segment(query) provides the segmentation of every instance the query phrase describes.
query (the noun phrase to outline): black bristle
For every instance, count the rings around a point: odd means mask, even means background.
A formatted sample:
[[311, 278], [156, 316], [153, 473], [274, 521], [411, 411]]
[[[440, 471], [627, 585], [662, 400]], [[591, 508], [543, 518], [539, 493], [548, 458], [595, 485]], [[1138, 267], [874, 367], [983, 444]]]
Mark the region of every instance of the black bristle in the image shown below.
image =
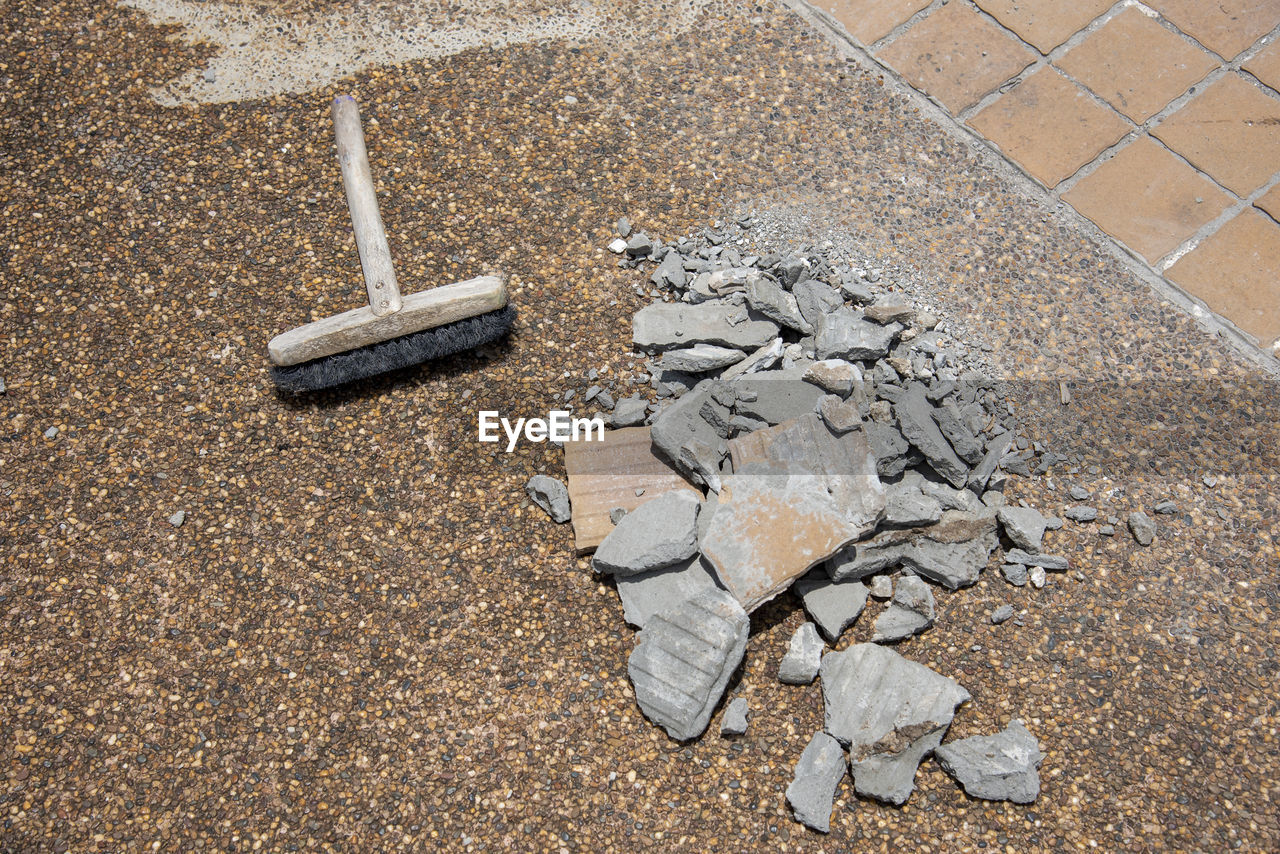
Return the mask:
[[508, 305], [495, 311], [333, 355], [286, 367], [270, 366], [271, 378], [282, 391], [298, 393], [325, 389], [462, 352], [498, 339], [509, 330], [515, 319], [514, 306]]

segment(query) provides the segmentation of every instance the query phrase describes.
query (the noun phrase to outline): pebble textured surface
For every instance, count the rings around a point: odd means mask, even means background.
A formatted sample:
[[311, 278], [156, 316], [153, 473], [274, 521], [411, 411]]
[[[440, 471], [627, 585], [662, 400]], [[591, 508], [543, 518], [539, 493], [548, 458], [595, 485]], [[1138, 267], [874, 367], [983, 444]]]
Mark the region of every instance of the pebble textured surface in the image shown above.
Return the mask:
[[[536, 472], [563, 478], [556, 448], [522, 443], [511, 453], [475, 442], [477, 408], [541, 416], [592, 367], [617, 377], [644, 366], [627, 355], [641, 277], [604, 250], [619, 216], [667, 240], [748, 209], [770, 214], [760, 239], [800, 244], [851, 235], [884, 284], [927, 287], [936, 315], [969, 327], [1040, 441], [1077, 463], [1101, 513], [1121, 517], [1175, 499], [1150, 548], [1068, 523], [1051, 546], [1087, 573], [1052, 573], [1043, 590], [1010, 587], [989, 567], [971, 589], [938, 596], [939, 624], [896, 649], [961, 681], [975, 698], [953, 722], [950, 738], [993, 732], [1019, 717], [1045, 746], [1041, 797], [1032, 808], [974, 801], [929, 762], [905, 811], [857, 800], [847, 782], [836, 791], [829, 850], [843, 849], [1269, 850], [1280, 837], [1276, 604], [1280, 495], [1277, 391], [1082, 236], [1009, 189], [996, 171], [775, 6], [713, 8], [684, 36], [648, 26], [644, 48], [552, 42], [368, 70], [325, 92], [195, 108], [160, 108], [146, 90], [205, 63], [207, 48], [171, 43], [138, 14], [109, 3], [14, 1], [0, 35], [5, 216], [0, 221], [0, 335], [4, 342], [0, 459], [0, 847], [15, 850], [188, 850], [572, 848], [587, 825], [599, 850], [811, 848], [784, 801], [795, 761], [821, 723], [819, 688], [778, 684], [775, 655], [805, 617], [791, 596], [761, 608], [737, 689], [756, 710], [747, 736], [678, 745], [640, 717], [625, 670], [629, 633], [614, 595], [573, 552], [572, 532], [526, 502], [523, 485]], [[506, 344], [302, 401], [278, 398], [265, 371], [264, 343], [282, 329], [353, 306], [365, 297], [328, 126], [328, 99], [344, 90], [360, 99], [391, 246], [405, 290], [506, 271], [520, 319]], [[1015, 481], [1016, 498], [1058, 515], [1071, 503], [1059, 477]], [[275, 3], [275, 14], [318, 14], [334, 3]], [[1009, 596], [1019, 618], [994, 628], [986, 615]], [[865, 642], [876, 614], [864, 614], [840, 644]], [[1058, 380], [1072, 384], [1072, 404], [1059, 404]]]

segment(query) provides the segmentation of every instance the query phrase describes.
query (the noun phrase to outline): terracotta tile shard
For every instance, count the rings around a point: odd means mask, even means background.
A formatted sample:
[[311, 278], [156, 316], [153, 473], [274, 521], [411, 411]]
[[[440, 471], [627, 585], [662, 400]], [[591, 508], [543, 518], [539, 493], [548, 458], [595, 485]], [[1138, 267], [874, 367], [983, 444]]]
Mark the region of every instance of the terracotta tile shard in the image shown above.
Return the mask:
[[1035, 53], [964, 3], [950, 3], [916, 23], [905, 33], [879, 52], [878, 57], [907, 78], [913, 85], [937, 99], [953, 113], [959, 113], [1017, 74], [1035, 60]]
[[1136, 8], [1130, 7], [1116, 16], [1057, 61], [1056, 65], [1136, 122], [1144, 122], [1204, 77], [1218, 63], [1207, 52], [1185, 41]]
[[584, 554], [593, 551], [613, 529], [609, 511], [619, 507], [629, 511], [643, 503], [674, 489], [687, 489], [701, 497], [701, 492], [679, 474], [666, 462], [653, 453], [649, 427], [634, 427], [605, 432], [603, 441], [574, 440], [565, 444], [565, 459], [577, 553]]
[[1074, 0], [1070, 3], [1059, 0], [976, 0], [977, 5], [1046, 55], [1113, 5], [1112, 0]]
[[1165, 272], [1170, 279], [1204, 301], [1212, 309], [1230, 320], [1247, 333], [1257, 338], [1265, 349], [1280, 337], [1280, 225], [1256, 210], [1247, 209], [1205, 240]]
[[1247, 196], [1271, 178], [1280, 163], [1280, 99], [1265, 94], [1263, 89], [1238, 74], [1230, 74], [1208, 87], [1174, 114], [1152, 129], [1151, 133], [1223, 185], [1242, 196]]
[[1280, 24], [1280, 3], [1275, 0], [1215, 0], [1211, 3], [1204, 0], [1149, 0], [1148, 5], [1157, 10], [1180, 29], [1228, 61], [1252, 45], [1262, 36]]
[[858, 537], [861, 531], [850, 524], [824, 485], [822, 478], [793, 465], [756, 463], [742, 472], [725, 478], [713, 516], [700, 540], [701, 550], [723, 584], [748, 613], [786, 590], [797, 577]]
[[1131, 127], [1112, 111], [1098, 104], [1081, 88], [1049, 66], [1034, 73], [968, 121], [972, 127], [1000, 147], [1002, 152], [1016, 161], [1029, 173], [1048, 187], [1053, 187], [1124, 137]]
[[840, 22], [852, 36], [865, 45], [871, 45], [884, 37], [915, 14], [929, 5], [930, 0], [831, 0], [817, 4]]
[[1145, 136], [1126, 147], [1063, 195], [1065, 200], [1105, 231], [1153, 263], [1176, 248], [1233, 203], [1231, 197], [1176, 156]]

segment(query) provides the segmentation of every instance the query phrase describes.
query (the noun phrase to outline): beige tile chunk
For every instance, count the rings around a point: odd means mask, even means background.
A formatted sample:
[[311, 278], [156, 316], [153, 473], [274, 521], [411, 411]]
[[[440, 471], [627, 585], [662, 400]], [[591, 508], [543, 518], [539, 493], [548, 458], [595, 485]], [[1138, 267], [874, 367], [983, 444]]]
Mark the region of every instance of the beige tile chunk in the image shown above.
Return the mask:
[[969, 120], [971, 126], [990, 140], [1046, 186], [1053, 187], [1122, 138], [1131, 128], [1126, 122], [1110, 110], [1098, 104], [1082, 89], [1054, 69], [1047, 67], [1038, 70]]
[[1264, 214], [1252, 209], [1246, 209], [1167, 270], [1166, 275], [1173, 281], [1204, 301], [1212, 309], [1258, 339], [1264, 348], [1269, 348], [1280, 334], [1280, 226]]
[[1229, 189], [1245, 197], [1270, 179], [1280, 168], [1280, 98], [1269, 96], [1259, 87], [1238, 74], [1230, 74], [1208, 87], [1174, 114], [1152, 129], [1151, 133]]
[[913, 15], [929, 5], [930, 0], [829, 0], [816, 3], [838, 20], [855, 39], [868, 46], [883, 38]]
[[1117, 15], [1058, 60], [1056, 65], [1136, 122], [1141, 122], [1158, 112], [1217, 66], [1216, 60], [1203, 50], [1189, 44], [1134, 7], [1130, 7]]
[[1261, 210], [1269, 214], [1274, 219], [1280, 222], [1280, 183], [1254, 202], [1254, 205]]
[[[634, 427], [605, 432], [603, 441], [586, 441], [582, 439], [565, 443], [565, 462], [577, 553], [584, 554], [593, 551], [614, 528], [609, 515], [612, 509], [620, 507], [629, 511], [673, 489], [688, 489], [700, 497], [702, 493], [653, 452], [649, 427]], [[644, 490], [641, 495], [636, 495], [636, 489]]]
[[1245, 69], [1274, 90], [1280, 91], [1280, 37], [1275, 40], [1242, 65]]
[[1111, 7], [1113, 0], [1074, 0], [1067, 2], [1060, 0], [976, 0], [978, 5], [1026, 41], [1034, 45], [1046, 55], [1092, 21], [1096, 17]]
[[1195, 234], [1197, 230], [1216, 217], [1232, 203], [1232, 198], [1162, 146], [1143, 136], [1124, 148], [1113, 158], [1076, 184], [1062, 197], [1101, 228], [1153, 263]]
[[1148, 0], [1147, 4], [1157, 10], [1180, 29], [1229, 61], [1280, 23], [1280, 0]]
[[976, 102], [1028, 66], [1035, 58], [1035, 53], [965, 4], [956, 2], [942, 7], [916, 23], [900, 37], [879, 52], [878, 57], [903, 75], [914, 86], [934, 97], [955, 114]]

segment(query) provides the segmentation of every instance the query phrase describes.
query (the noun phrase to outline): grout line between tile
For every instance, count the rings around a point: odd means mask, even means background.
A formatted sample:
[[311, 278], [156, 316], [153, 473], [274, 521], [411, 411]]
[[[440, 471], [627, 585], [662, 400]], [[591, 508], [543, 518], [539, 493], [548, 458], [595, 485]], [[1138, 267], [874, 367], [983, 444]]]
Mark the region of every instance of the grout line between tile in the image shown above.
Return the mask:
[[1044, 206], [1047, 215], [1054, 216], [1073, 226], [1150, 288], [1156, 297], [1183, 310], [1207, 333], [1221, 339], [1243, 360], [1271, 376], [1280, 378], [1280, 361], [1275, 354], [1263, 350], [1259, 342], [1157, 271], [1154, 267], [1032, 178], [994, 145], [911, 84], [846, 31], [834, 17], [806, 0], [781, 0], [783, 5], [807, 23], [826, 35], [835, 50], [870, 73], [881, 75], [887, 88], [919, 109], [923, 117], [969, 147], [977, 157], [1030, 199]]
[[933, 0], [929, 5], [913, 14], [905, 21], [896, 26], [887, 34], [869, 46], [863, 47], [870, 52], [877, 53], [896, 40], [920, 20], [930, 15], [946, 4], [947, 0]]
[[[1237, 196], [1237, 201], [1226, 209], [1216, 218], [1203, 226], [1194, 234], [1151, 266], [1163, 273], [1183, 256], [1194, 249], [1202, 242], [1210, 237], [1228, 222], [1248, 209], [1255, 206], [1255, 203], [1274, 187], [1280, 185], [1280, 170], [1271, 179], [1244, 198]], [[1255, 209], [1272, 219], [1268, 213], [1259, 208]]]

